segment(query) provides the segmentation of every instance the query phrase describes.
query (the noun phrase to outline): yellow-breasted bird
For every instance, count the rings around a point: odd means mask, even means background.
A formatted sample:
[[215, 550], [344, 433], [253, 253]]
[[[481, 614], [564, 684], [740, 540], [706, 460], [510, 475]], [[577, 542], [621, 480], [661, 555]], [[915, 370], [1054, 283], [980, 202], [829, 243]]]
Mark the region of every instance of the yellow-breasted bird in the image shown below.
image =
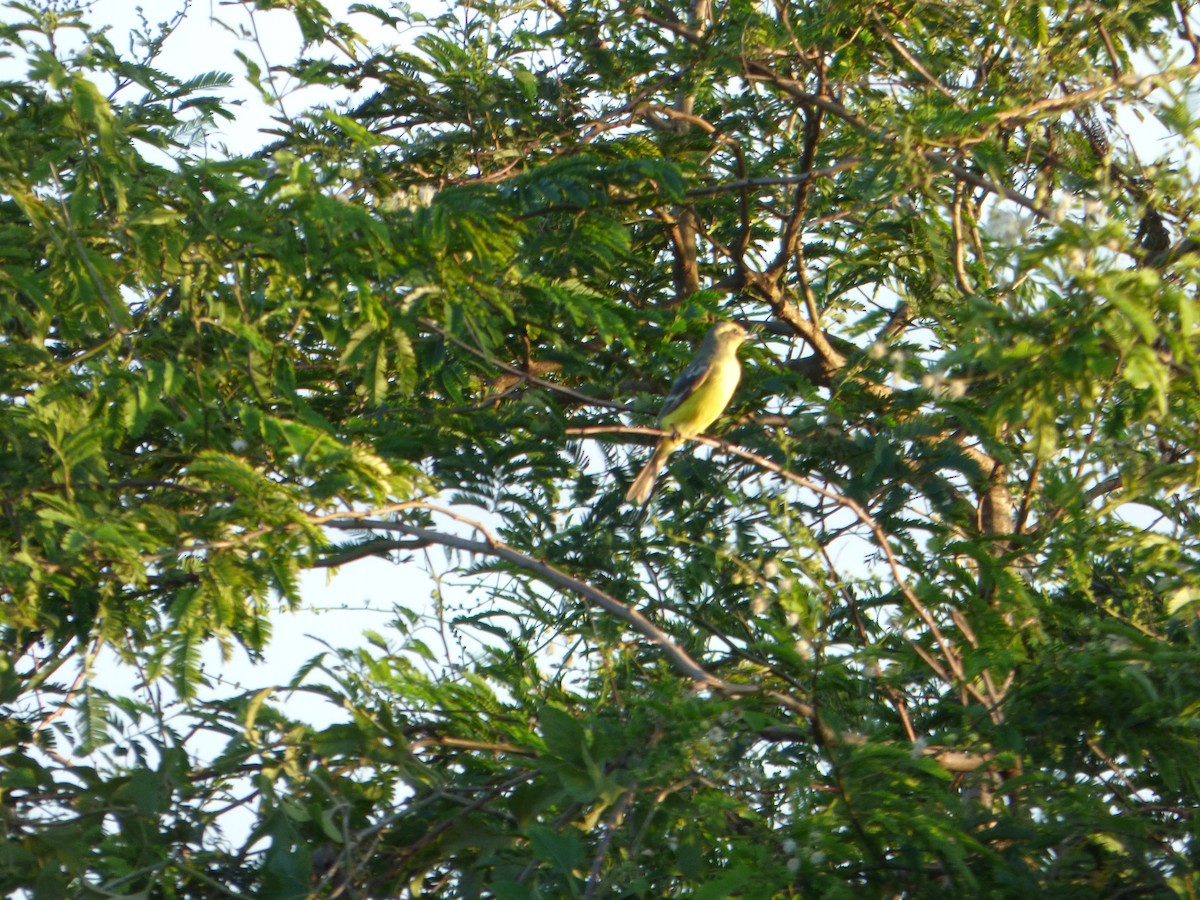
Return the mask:
[[672, 435], [661, 437], [652, 455], [627, 492], [626, 500], [643, 505], [651, 494], [659, 473], [670, 454], [689, 438], [702, 434], [722, 413], [730, 402], [742, 374], [736, 351], [749, 337], [748, 332], [738, 323], [722, 320], [711, 327], [692, 361], [673, 384], [657, 421], [659, 428], [671, 428]]

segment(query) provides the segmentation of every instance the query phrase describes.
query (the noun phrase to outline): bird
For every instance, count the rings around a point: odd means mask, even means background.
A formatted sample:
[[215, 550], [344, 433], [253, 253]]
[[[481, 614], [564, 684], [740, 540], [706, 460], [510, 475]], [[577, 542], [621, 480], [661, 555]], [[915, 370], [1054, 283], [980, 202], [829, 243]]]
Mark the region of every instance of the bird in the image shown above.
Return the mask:
[[737, 355], [738, 347], [751, 337], [744, 327], [733, 321], [719, 321], [710, 328], [692, 361], [674, 382], [657, 420], [658, 427], [671, 429], [672, 433], [660, 438], [653, 453], [630, 487], [625, 496], [625, 500], [642, 506], [647, 501], [669, 455], [689, 438], [702, 434], [723, 412], [731, 400], [740, 378], [741, 368]]

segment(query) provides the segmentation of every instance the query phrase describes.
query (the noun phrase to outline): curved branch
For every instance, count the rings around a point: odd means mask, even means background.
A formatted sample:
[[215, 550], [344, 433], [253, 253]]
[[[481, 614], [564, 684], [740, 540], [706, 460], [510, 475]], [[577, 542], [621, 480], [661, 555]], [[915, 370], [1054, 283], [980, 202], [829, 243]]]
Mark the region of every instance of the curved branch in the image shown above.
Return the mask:
[[[313, 517], [313, 522], [338, 530], [355, 530], [369, 528], [403, 534], [407, 539], [394, 543], [408, 549], [414, 541], [424, 544], [437, 544], [464, 552], [502, 559], [532, 573], [545, 582], [569, 591], [618, 618], [661, 649], [677, 670], [691, 678], [698, 689], [708, 689], [728, 698], [761, 697], [772, 701], [809, 722], [823, 741], [845, 745], [863, 744], [867, 738], [851, 732], [838, 733], [823, 722], [812, 705], [779, 691], [765, 689], [757, 685], [728, 682], [709, 672], [666, 633], [635, 608], [623, 603], [600, 589], [502, 542], [483, 524], [443, 507], [419, 500], [393, 505], [392, 509], [422, 509], [449, 517], [467, 525], [484, 537], [479, 540], [399, 522], [369, 517], [380, 514], [378, 510], [353, 513], [337, 518], [330, 516]], [[970, 771], [987, 764], [992, 755], [950, 751], [940, 747], [922, 747], [918, 745], [918, 752], [933, 759], [949, 771]], [[708, 444], [772, 467], [775, 463], [715, 439], [697, 438], [698, 442]], [[572, 433], [628, 432], [667, 434], [660, 429], [642, 428], [573, 428]], [[838, 498], [857, 509], [870, 521], [869, 517], [852, 499]], [[884, 543], [883, 548], [898, 573], [898, 564]], [[814, 484], [816, 489], [831, 497], [839, 496]], [[802, 477], [789, 474], [791, 479], [813, 484]], [[908, 591], [907, 596], [920, 607], [920, 601]], [[936, 625], [929, 623], [935, 633]]]
[[502, 542], [483, 525], [431, 504], [413, 504], [437, 513], [447, 514], [470, 526], [484, 536], [479, 540], [390, 520], [359, 518], [336, 519], [323, 522], [326, 527], [342, 530], [369, 528], [402, 534], [421, 542], [440, 545], [465, 552], [504, 560], [532, 573], [543, 581], [571, 592], [619, 619], [660, 648], [678, 671], [691, 678], [698, 688], [707, 688], [729, 697], [752, 695], [767, 696], [805, 718], [812, 719], [815, 713], [810, 705], [778, 692], [765, 691], [756, 686], [730, 683], [708, 672], [662, 629], [637, 610], [592, 585]]
[[[994, 703], [982, 695], [967, 677], [961, 659], [934, 619], [930, 611], [911, 588], [891, 547], [885, 531], [857, 501], [789, 470], [774, 461], [724, 440], [703, 436], [695, 436], [691, 440], [723, 451], [743, 459], [790, 482], [815, 493], [848, 510], [871, 531], [890, 568], [898, 589], [928, 629], [950, 669], [949, 683], [968, 693], [989, 709]], [[589, 436], [604, 434], [651, 434], [663, 437], [672, 434], [669, 430], [636, 426], [592, 426], [567, 429], [568, 435]]]

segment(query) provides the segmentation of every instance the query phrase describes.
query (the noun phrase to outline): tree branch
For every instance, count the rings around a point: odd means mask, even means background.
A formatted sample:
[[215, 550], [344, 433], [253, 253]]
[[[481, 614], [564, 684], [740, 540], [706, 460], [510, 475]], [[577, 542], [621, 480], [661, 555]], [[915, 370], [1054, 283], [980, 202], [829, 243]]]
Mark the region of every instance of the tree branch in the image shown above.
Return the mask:
[[[854, 514], [857, 519], [871, 531], [888, 564], [898, 589], [928, 629], [943, 655], [953, 677], [947, 682], [964, 690], [986, 706], [990, 703], [967, 678], [960, 658], [937, 624], [929, 610], [911, 588], [893, 551], [885, 531], [857, 501], [793, 472], [765, 457], [742, 448], [725, 440], [703, 436], [694, 436], [691, 440], [736, 456], [831, 501]], [[567, 429], [567, 433], [584, 437], [605, 434], [655, 434], [661, 437], [671, 436], [670, 430], [632, 426], [592, 426]]]
[[691, 679], [699, 689], [709, 689], [729, 697], [752, 695], [768, 696], [806, 719], [812, 719], [813, 711], [810, 705], [778, 692], [766, 691], [757, 686], [729, 683], [708, 672], [665, 632], [637, 610], [595, 587], [543, 561], [530, 556], [502, 542], [482, 524], [432, 504], [414, 504], [430, 511], [447, 515], [470, 526], [485, 537], [482, 541], [395, 521], [369, 518], [323, 521], [326, 527], [345, 530], [367, 528], [400, 533], [423, 542], [440, 545], [468, 553], [501, 559], [534, 574], [541, 580], [571, 592], [619, 619], [660, 648], [676, 669]]

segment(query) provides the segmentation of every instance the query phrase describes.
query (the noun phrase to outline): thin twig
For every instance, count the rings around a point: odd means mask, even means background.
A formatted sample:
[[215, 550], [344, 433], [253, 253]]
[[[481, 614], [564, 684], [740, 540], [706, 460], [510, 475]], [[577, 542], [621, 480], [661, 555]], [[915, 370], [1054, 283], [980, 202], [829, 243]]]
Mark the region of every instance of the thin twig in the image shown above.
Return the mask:
[[584, 900], [591, 900], [602, 885], [601, 872], [610, 842], [635, 797], [633, 790], [627, 790], [615, 806], [606, 825], [605, 830], [595, 852], [584, 895]]
[[417, 321], [419, 326], [437, 334], [447, 341], [501, 370], [515, 376], [526, 382], [588, 405], [626, 412], [631, 412], [630, 408], [622, 404], [578, 392], [562, 385], [539, 378], [520, 368], [501, 361], [485, 351], [456, 337], [434, 322], [426, 319]]
[[901, 43], [886, 25], [876, 11], [872, 10], [871, 15], [879, 27], [879, 33], [900, 57], [932, 87], [952, 102], [960, 111], [967, 112], [965, 105], [931, 74], [925, 66], [909, 52], [907, 48]]

